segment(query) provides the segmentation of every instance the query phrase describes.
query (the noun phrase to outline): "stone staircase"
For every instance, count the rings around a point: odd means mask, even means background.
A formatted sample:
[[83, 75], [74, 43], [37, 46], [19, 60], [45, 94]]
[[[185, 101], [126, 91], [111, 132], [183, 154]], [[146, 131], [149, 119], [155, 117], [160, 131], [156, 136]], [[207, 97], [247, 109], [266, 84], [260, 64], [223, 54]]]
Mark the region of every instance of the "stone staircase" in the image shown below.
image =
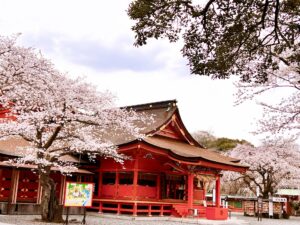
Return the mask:
[[172, 215], [178, 217], [187, 217], [188, 213], [188, 209], [186, 205], [185, 205], [176, 204], [172, 205]]
[[194, 209], [197, 209], [197, 216], [191, 215], [190, 214], [187, 205], [174, 204], [172, 207], [172, 214], [173, 216], [182, 217], [187, 217], [189, 216], [199, 218], [206, 218], [206, 208], [202, 206], [194, 206]]

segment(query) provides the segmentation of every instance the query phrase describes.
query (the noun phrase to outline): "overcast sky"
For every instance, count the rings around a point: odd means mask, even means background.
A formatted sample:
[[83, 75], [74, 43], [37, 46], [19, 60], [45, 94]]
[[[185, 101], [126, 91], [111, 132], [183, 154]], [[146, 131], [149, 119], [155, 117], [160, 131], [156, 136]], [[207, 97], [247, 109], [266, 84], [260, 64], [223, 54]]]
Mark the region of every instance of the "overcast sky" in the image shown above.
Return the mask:
[[255, 130], [256, 121], [261, 115], [261, 109], [253, 102], [248, 102], [234, 108], [234, 97], [235, 89], [231, 80], [211, 80], [207, 77], [190, 75], [186, 60], [180, 54], [180, 44], [170, 44], [165, 40], [149, 41], [147, 46], [137, 48], [133, 46], [134, 34], [130, 29], [133, 24], [129, 19], [126, 12], [130, 0], [101, 1], [97, 0], [25, 0], [1, 0], [0, 15], [0, 35], [9, 35], [21, 32], [20, 44], [40, 49], [45, 56], [53, 61], [60, 70], [69, 72], [71, 76], [85, 75], [89, 81], [96, 85], [101, 90], [109, 90], [117, 96], [117, 104], [121, 106], [173, 99], [177, 99], [180, 112], [184, 123], [189, 131], [203, 130], [211, 132], [216, 136], [243, 139], [249, 140], [255, 144], [259, 144], [259, 137], [253, 136], [250, 132]]

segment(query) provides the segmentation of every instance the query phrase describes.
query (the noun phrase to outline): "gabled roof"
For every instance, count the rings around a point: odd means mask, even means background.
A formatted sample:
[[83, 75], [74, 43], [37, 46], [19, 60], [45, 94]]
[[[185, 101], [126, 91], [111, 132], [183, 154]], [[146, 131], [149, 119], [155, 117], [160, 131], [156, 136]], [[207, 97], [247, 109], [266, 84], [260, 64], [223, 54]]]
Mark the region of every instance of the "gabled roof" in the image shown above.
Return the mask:
[[0, 140], [0, 154], [11, 156], [14, 156], [18, 157], [22, 156], [22, 154], [19, 149], [20, 148], [29, 146], [29, 144], [27, 141], [20, 137], [10, 137], [12, 138], [8, 138], [5, 140]]
[[[123, 107], [121, 108], [131, 109], [144, 116], [153, 118], [152, 124], [145, 124], [138, 120], [135, 125], [138, 127], [143, 129], [142, 133], [148, 136], [156, 135], [168, 125], [172, 122], [176, 122], [179, 127], [181, 134], [185, 140], [184, 141], [193, 145], [197, 146], [202, 147], [192, 136], [187, 130], [183, 123], [179, 113], [176, 100], [167, 100], [169, 101], [164, 101], [135, 105]], [[113, 137], [113, 142], [118, 145], [127, 143], [132, 141], [135, 139], [134, 137], [128, 138], [128, 134], [122, 132], [117, 138]]]
[[[177, 105], [177, 100], [170, 100], [168, 101], [164, 101], [144, 104], [122, 107], [122, 108], [135, 110], [139, 114], [154, 118], [150, 124], [146, 124], [141, 121], [136, 121], [135, 127], [136, 126], [142, 129], [142, 133], [147, 137], [143, 141], [163, 150], [169, 151], [176, 156], [184, 158], [187, 161], [194, 161], [200, 159], [219, 164], [222, 164], [239, 168], [244, 169], [248, 167], [240, 164], [238, 159], [234, 159], [206, 149], [197, 142], [186, 129], [181, 119]], [[139, 141], [136, 137], [131, 136], [123, 130], [116, 130], [112, 128], [107, 130], [106, 134], [102, 134], [114, 144], [120, 146]], [[21, 156], [20, 150], [17, 149], [16, 146], [26, 146], [26, 141], [19, 139], [12, 139], [7, 141], [0, 141], [0, 154], [15, 156]], [[179, 140], [164, 136], [164, 129], [172, 124], [173, 124], [174, 132], [178, 132], [178, 136], [182, 139]]]
[[[25, 151], [22, 151], [21, 148], [24, 147], [29, 147], [30, 145], [30, 143], [20, 137], [12, 137], [5, 140], [0, 140], [0, 155], [10, 156], [17, 157], [21, 157], [24, 155]], [[80, 162], [76, 157], [69, 155], [65, 155], [61, 157], [60, 156], [60, 160], [65, 161], [76, 163], [80, 163]]]
[[[144, 131], [144, 133], [146, 136], [143, 141], [144, 142], [168, 152], [170, 154], [187, 162], [203, 160], [217, 164], [229, 166], [238, 170], [244, 171], [250, 166], [239, 164], [240, 160], [222, 155], [215, 151], [206, 149], [202, 146], [193, 138], [184, 125], [180, 116], [179, 111], [176, 100], [172, 100], [168, 101], [164, 101], [139, 105], [131, 106], [126, 107], [137, 111], [137, 113], [142, 113], [149, 116], [152, 115], [154, 120], [152, 124], [148, 125]], [[174, 122], [177, 124], [178, 128], [182, 134], [183, 140], [178, 140], [173, 138], [162, 136], [162, 131], [170, 122]], [[122, 146], [127, 144], [136, 141], [134, 138], [129, 141], [119, 141], [118, 145]], [[140, 127], [145, 125], [143, 124], [135, 124]]]
[[154, 146], [156, 146], [169, 151], [173, 154], [177, 156], [181, 157], [187, 161], [193, 161], [198, 162], [196, 161], [202, 160], [225, 165], [236, 167], [244, 168], [248, 168], [248, 166], [240, 164], [239, 162], [240, 160], [222, 155], [214, 151], [194, 146], [181, 142], [177, 140], [173, 140], [169, 138], [163, 137], [155, 136], [153, 137], [148, 137], [144, 139], [145, 142]]

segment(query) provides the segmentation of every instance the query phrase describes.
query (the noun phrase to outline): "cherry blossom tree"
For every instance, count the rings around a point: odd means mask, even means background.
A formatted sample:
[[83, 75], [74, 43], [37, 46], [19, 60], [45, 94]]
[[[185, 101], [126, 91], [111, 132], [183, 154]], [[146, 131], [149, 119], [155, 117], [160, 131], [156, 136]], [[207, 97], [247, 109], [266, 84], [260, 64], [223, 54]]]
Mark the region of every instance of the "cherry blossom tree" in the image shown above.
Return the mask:
[[[275, 70], [271, 67], [267, 68], [266, 72], [268, 79], [262, 85], [255, 82], [237, 82], [236, 85], [238, 89], [236, 94], [237, 104], [243, 103], [248, 100], [254, 100], [263, 107], [263, 118], [260, 119], [256, 133], [265, 133], [271, 135], [283, 133], [288, 133], [295, 136], [296, 139], [300, 134], [300, 83], [299, 79], [300, 71], [299, 59], [293, 59], [300, 56], [300, 51], [298, 47], [298, 50], [292, 51], [285, 51], [273, 58], [278, 64], [277, 70]], [[253, 63], [252, 67], [256, 67], [256, 63]], [[269, 98], [274, 95], [273, 99]], [[300, 44], [299, 39], [298, 44]]]
[[[0, 37], [0, 104], [11, 109], [6, 118], [13, 118], [15, 120], [3, 119], [0, 124], [0, 135], [1, 139], [16, 137], [20, 137], [26, 140], [29, 145], [20, 149], [25, 155], [13, 162], [20, 165], [25, 164], [37, 164], [42, 190], [41, 216], [44, 221], [62, 221], [61, 208], [54, 202], [49, 199], [55, 199], [54, 182], [50, 177], [51, 168], [56, 167], [63, 173], [71, 173], [77, 170], [77, 166], [61, 158], [66, 155], [79, 154], [87, 154], [91, 160], [98, 155], [113, 158], [121, 163], [124, 157], [118, 153], [115, 144], [111, 142], [111, 136], [116, 135], [121, 131], [127, 133], [129, 139], [133, 137], [141, 137], [139, 128], [134, 125], [137, 121], [146, 123], [148, 120], [142, 116], [138, 116], [133, 110], [114, 107], [114, 97], [109, 93], [100, 93], [92, 86], [79, 79], [72, 80], [56, 70], [53, 64], [34, 49], [21, 47], [16, 44], [16, 37]], [[111, 130], [109, 136], [107, 134], [107, 130]]]
[[241, 159], [241, 163], [250, 165], [249, 169], [245, 174], [241, 174], [230, 172], [225, 172], [223, 179], [230, 182], [235, 181], [241, 184], [239, 192], [256, 194], [256, 188], [258, 187], [263, 197], [267, 198], [269, 193], [273, 195], [279, 187], [298, 187], [300, 183], [300, 151], [298, 146], [290, 142], [286, 142], [281, 140], [282, 141], [265, 143], [258, 147], [247, 145], [239, 145], [234, 149], [228, 153], [229, 156]]

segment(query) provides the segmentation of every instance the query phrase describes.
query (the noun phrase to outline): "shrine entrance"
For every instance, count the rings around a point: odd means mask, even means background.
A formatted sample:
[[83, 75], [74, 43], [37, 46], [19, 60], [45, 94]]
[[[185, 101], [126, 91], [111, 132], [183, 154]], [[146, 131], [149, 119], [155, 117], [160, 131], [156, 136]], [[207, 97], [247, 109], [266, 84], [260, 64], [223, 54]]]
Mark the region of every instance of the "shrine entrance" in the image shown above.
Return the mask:
[[162, 195], [162, 199], [171, 199], [182, 200], [186, 200], [186, 175], [178, 174], [164, 174], [161, 178], [161, 182], [162, 184], [161, 189]]

